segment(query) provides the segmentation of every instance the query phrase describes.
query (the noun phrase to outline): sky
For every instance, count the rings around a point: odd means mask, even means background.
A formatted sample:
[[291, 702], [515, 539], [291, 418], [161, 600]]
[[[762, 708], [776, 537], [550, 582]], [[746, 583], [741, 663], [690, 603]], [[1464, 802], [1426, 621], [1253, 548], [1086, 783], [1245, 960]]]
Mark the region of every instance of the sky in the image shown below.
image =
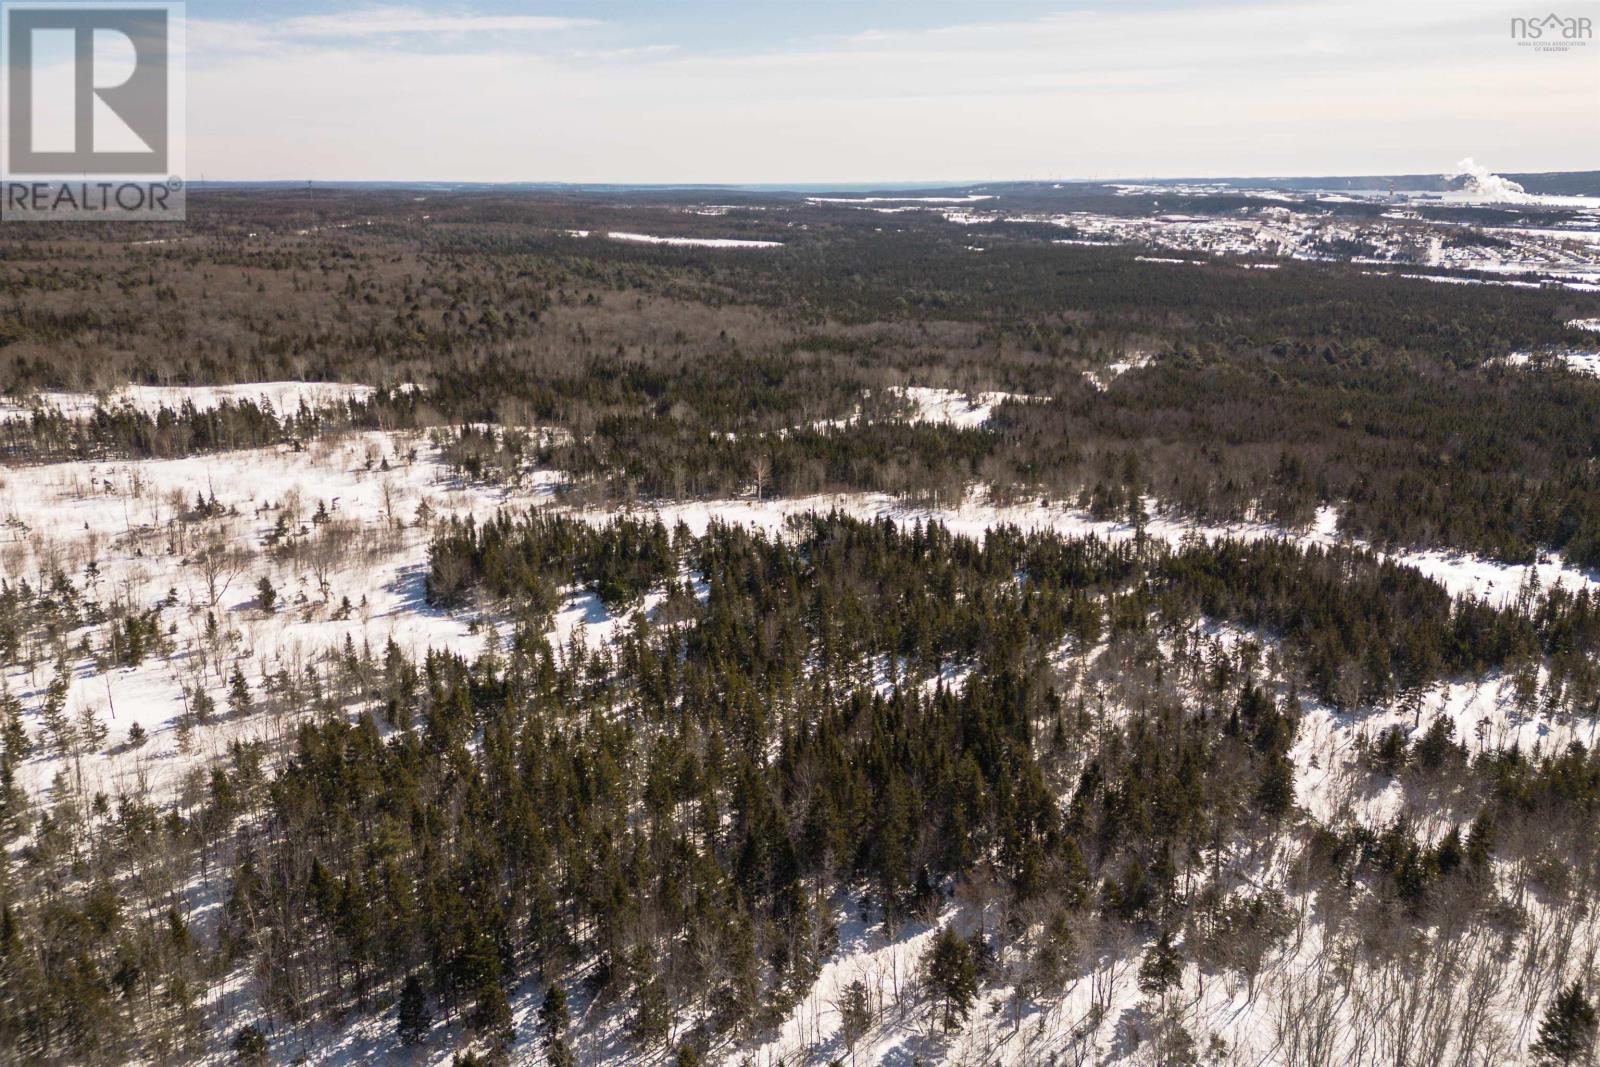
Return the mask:
[[[1511, 18], [1546, 11], [1503, 0], [1337, 0], [1045, 3], [1028, 0], [598, 0], [422, 2], [391, 6], [263, 0], [189, 0], [187, 7], [187, 172], [206, 179], [766, 183], [958, 181], [1446, 172], [1467, 155], [1498, 171], [1600, 169], [1600, 39], [1564, 53], [1537, 52], [1511, 40]], [[1559, 1], [1558, 13], [1600, 19], [1600, 4]]]

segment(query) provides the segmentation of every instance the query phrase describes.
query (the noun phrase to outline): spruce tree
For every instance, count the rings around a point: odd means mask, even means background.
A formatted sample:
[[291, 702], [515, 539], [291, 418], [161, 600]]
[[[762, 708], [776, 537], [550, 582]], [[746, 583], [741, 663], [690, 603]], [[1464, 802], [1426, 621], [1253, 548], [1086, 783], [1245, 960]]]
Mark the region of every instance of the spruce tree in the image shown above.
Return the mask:
[[1138, 979], [1140, 989], [1145, 995], [1159, 997], [1180, 982], [1182, 975], [1182, 956], [1172, 944], [1171, 933], [1164, 930], [1145, 956], [1140, 967]]
[[230, 712], [236, 717], [242, 717], [250, 713], [252, 701], [247, 681], [240, 668], [235, 666], [230, 679], [228, 700]]
[[476, 1002], [471, 1018], [472, 1026], [479, 1034], [496, 1042], [506, 1042], [512, 1036], [513, 1019], [508, 999], [498, 979], [486, 976], [481, 981], [476, 991]]
[[416, 975], [411, 975], [406, 980], [400, 997], [397, 1014], [397, 1031], [400, 1042], [409, 1047], [424, 1043], [432, 1023], [432, 1018], [421, 983]]
[[1294, 769], [1292, 762], [1282, 752], [1272, 752], [1265, 756], [1256, 792], [1256, 801], [1263, 815], [1274, 820], [1281, 819], [1291, 811], [1295, 800]]
[[866, 988], [860, 979], [855, 979], [845, 990], [839, 1006], [841, 1018], [841, 1034], [853, 1061], [855, 1045], [871, 1026], [870, 1005]]
[[563, 1034], [569, 1022], [569, 1016], [565, 991], [557, 983], [551, 983], [541, 1004], [539, 1015], [540, 1029], [544, 1039], [547, 1060], [551, 1067], [571, 1067], [574, 1061], [573, 1053]]
[[8, 692], [0, 692], [0, 753], [13, 762], [25, 759], [31, 752], [32, 744], [23, 724], [23, 708], [20, 700]]
[[95, 752], [104, 747], [109, 735], [109, 726], [97, 716], [93, 705], [86, 704], [80, 710], [77, 717], [76, 729], [77, 735], [86, 751]]
[[942, 1025], [946, 1031], [956, 1030], [964, 1023], [977, 993], [977, 965], [971, 945], [956, 934], [951, 926], [942, 929], [925, 956], [925, 970], [931, 989], [940, 1002]]
[[1539, 1028], [1539, 1035], [1532, 1048], [1540, 1063], [1565, 1067], [1585, 1062], [1595, 1043], [1597, 1020], [1596, 1007], [1584, 996], [1581, 982], [1575, 981], [1557, 994], [1547, 1011]]
[[47, 688], [41, 711], [41, 720], [52, 742], [56, 755], [67, 755], [76, 745], [76, 731], [66, 711], [67, 697], [71, 682], [71, 670], [63, 657], [57, 662], [55, 674]]
[[539, 1015], [541, 1033], [547, 1041], [559, 1038], [564, 1031], [569, 1022], [566, 996], [560, 984], [551, 983], [541, 1004]]
[[266, 1064], [268, 1057], [268, 1043], [264, 1034], [253, 1024], [249, 1024], [239, 1030], [231, 1043], [231, 1049], [240, 1064]]

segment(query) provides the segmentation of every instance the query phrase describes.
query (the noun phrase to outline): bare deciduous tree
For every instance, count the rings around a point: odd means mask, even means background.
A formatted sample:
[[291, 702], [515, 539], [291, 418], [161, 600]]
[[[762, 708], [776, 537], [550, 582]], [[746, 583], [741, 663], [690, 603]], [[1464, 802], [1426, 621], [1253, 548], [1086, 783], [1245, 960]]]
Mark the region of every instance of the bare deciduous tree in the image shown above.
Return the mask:
[[235, 579], [247, 569], [250, 555], [237, 547], [229, 544], [221, 534], [215, 534], [193, 555], [193, 561], [199, 569], [204, 582], [208, 601], [207, 606], [214, 609]]

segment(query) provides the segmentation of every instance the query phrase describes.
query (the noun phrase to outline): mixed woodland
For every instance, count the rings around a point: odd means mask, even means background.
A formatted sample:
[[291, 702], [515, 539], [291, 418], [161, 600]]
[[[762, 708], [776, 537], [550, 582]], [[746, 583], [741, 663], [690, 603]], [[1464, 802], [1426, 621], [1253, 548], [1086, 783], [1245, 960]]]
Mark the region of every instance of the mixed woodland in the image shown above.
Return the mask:
[[[1583, 744], [1505, 745], [1422, 710], [1441, 688], [1504, 678], [1518, 714], [1567, 725], [1600, 717], [1600, 595], [1529, 580], [1497, 601], [1453, 593], [1394, 553], [1439, 548], [1506, 563], [1600, 568], [1600, 382], [1538, 358], [1589, 342], [1572, 320], [1600, 316], [1596, 294], [1375, 278], [1343, 263], [1146, 263], [1133, 250], [1050, 244], [1027, 233], [737, 194], [711, 218], [661, 197], [224, 190], [194, 194], [187, 231], [9, 227], [0, 238], [0, 396], [26, 413], [0, 421], [5, 471], [80, 460], [170, 460], [384, 431], [425, 431], [463, 484], [518, 487], [540, 468], [563, 474], [547, 505], [478, 517], [388, 516], [389, 535], [425, 543], [421, 610], [472, 618], [492, 635], [482, 656], [343, 642], [286, 667], [230, 658], [217, 606], [119, 600], [81, 568], [32, 566], [0, 575], [0, 661], [51, 679], [39, 693], [0, 692], [0, 1061], [42, 1063], [293, 1061], [343, 1026], [370, 1020], [400, 1048], [473, 1062], [747, 1062], [812, 990], [849, 924], [932, 933], [906, 982], [842, 992], [837, 1063], [875, 1026], [926, 1027], [925, 1050], [985, 1013], [1020, 1020], [1067, 989], [1089, 989], [1089, 1015], [1051, 1040], [1058, 1063], [1094, 1063], [1120, 987], [1144, 996], [1118, 1046], [1152, 1064], [1232, 1063], [1184, 1020], [1194, 977], [1266, 990], [1281, 1063], [1592, 1063], [1597, 983], [1589, 929], [1600, 890], [1600, 754]], [[88, 791], [74, 770], [88, 754], [141, 747], [66, 705], [77, 663], [108, 673], [183, 654], [215, 663], [223, 688], [189, 692], [172, 714], [182, 736], [227, 723], [264, 723], [193, 766], [175, 797]], [[822, 505], [771, 533], [714, 517], [699, 531], [652, 516], [647, 505], [863, 493], [956, 509], [980, 488], [986, 499], [1067, 507], [1128, 527], [1117, 539], [998, 525], [969, 537], [935, 521], [865, 520]], [[1430, 820], [1311, 810], [1296, 782], [1311, 718], [1346, 728], [1367, 782], [1429, 803]], [[290, 379], [370, 384], [371, 397], [285, 412], [245, 399], [151, 410], [116, 402], [123, 384], [196, 386]], [[919, 420], [907, 387], [1006, 393], [982, 426]], [[695, 234], [784, 242], [758, 253], [580, 238], [576, 230]], [[610, 642], [555, 639], [552, 619], [578, 593], [620, 621]], [[1163, 540], [1145, 533], [1156, 516], [1271, 526], [1273, 536]], [[196, 544], [223, 516], [200, 493], [180, 518]], [[48, 406], [64, 390], [105, 397], [87, 419]], [[1297, 538], [1329, 507], [1345, 540]], [[46, 790], [23, 789], [27, 769], [48, 758], [61, 768]], [[289, 611], [264, 577], [252, 615]], [[1402, 726], [1364, 727], [1378, 709], [1405, 710]], [[332, 543], [318, 515], [304, 544]]]

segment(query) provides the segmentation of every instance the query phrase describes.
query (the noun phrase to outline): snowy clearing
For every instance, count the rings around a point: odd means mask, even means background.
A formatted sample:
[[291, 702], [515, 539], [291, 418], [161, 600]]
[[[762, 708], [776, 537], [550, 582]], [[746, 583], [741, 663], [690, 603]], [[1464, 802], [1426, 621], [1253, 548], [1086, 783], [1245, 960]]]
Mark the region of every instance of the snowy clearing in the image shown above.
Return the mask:
[[1098, 370], [1085, 372], [1085, 379], [1098, 390], [1104, 391], [1110, 388], [1112, 382], [1126, 372], [1148, 366], [1154, 358], [1150, 353], [1138, 352], [1125, 359], [1115, 361]]
[[889, 392], [910, 402], [916, 407], [909, 421], [916, 423], [946, 424], [962, 428], [979, 428], [989, 421], [996, 406], [1007, 401], [1024, 402], [1045, 399], [1026, 395], [994, 391], [970, 394], [950, 389], [911, 386], [907, 387], [890, 387]]
[[627, 232], [612, 231], [605, 234], [608, 238], [619, 241], [662, 245], [719, 248], [772, 248], [783, 247], [783, 242], [760, 240], [721, 238], [670, 237]]
[[855, 197], [807, 197], [807, 202], [811, 203], [842, 204], [846, 205], [883, 203], [940, 204], [967, 203], [993, 199], [994, 195], [978, 194], [970, 194], [962, 196], [922, 196], [889, 197], [879, 196]]
[[373, 386], [339, 383], [288, 381], [277, 381], [212, 386], [152, 386], [130, 385], [106, 394], [62, 392], [42, 392], [23, 401], [0, 397], [0, 421], [27, 420], [36, 409], [74, 419], [88, 418], [98, 408], [129, 408], [147, 414], [153, 414], [163, 408], [177, 410], [187, 403], [202, 411], [213, 409], [225, 402], [253, 401], [280, 414], [294, 413], [303, 407], [314, 409], [336, 405], [348, 400], [365, 400], [377, 392]]
[[1537, 368], [1542, 365], [1560, 366], [1578, 373], [1593, 376], [1600, 376], [1600, 352], [1586, 351], [1565, 351], [1537, 355], [1525, 352], [1513, 353], [1505, 357], [1505, 363], [1512, 366]]

